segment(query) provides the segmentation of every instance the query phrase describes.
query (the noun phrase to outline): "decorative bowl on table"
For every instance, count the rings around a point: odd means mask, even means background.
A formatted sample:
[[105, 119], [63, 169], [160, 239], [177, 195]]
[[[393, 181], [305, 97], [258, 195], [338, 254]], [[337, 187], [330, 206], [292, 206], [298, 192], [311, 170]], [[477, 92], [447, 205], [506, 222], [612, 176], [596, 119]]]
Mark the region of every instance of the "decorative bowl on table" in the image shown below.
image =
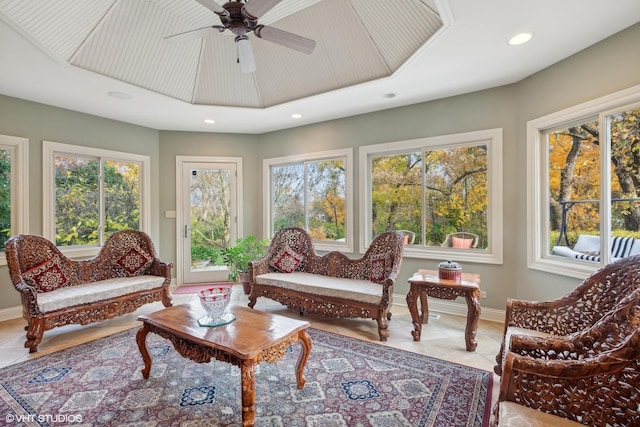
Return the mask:
[[214, 287], [201, 290], [198, 295], [201, 305], [207, 314], [207, 315], [199, 319], [198, 322], [201, 326], [216, 326], [223, 325], [235, 320], [235, 316], [231, 313], [227, 311], [230, 302], [230, 298], [232, 291], [231, 287]]

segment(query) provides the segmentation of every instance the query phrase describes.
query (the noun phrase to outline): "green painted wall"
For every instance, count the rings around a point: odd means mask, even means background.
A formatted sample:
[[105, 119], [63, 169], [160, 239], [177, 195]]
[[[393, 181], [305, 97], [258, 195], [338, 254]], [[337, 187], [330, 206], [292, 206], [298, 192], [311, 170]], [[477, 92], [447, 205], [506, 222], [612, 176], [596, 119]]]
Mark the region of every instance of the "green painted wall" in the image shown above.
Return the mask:
[[[0, 134], [29, 138], [29, 234], [42, 234], [43, 227], [42, 208], [42, 185], [43, 179], [42, 140], [147, 155], [151, 157], [151, 202], [152, 206], [151, 225], [151, 234], [155, 242], [159, 234], [158, 211], [159, 187], [159, 131], [130, 124], [0, 95]], [[6, 266], [1, 266], [0, 271], [0, 309], [21, 305], [20, 297], [11, 284]]]
[[[159, 131], [0, 95], [0, 134], [29, 137], [30, 201], [30, 233], [40, 233], [42, 229], [42, 140], [47, 140], [150, 155], [152, 160], [152, 236], [162, 259], [175, 260], [176, 234], [175, 219], [165, 218], [165, 212], [176, 210], [175, 189], [175, 157], [179, 155], [243, 157], [244, 233], [262, 235], [262, 159], [287, 155], [349, 147], [354, 147], [355, 175], [354, 190], [358, 190], [358, 146], [494, 128], [503, 128], [504, 202], [504, 265], [478, 265], [465, 262], [464, 269], [482, 274], [482, 287], [489, 294], [482, 307], [504, 309], [505, 298], [549, 299], [562, 295], [577, 285], [578, 280], [527, 269], [526, 130], [527, 121], [640, 83], [640, 23], [610, 38], [515, 84], [459, 96], [260, 135], [245, 135]], [[435, 267], [440, 260], [429, 260], [404, 258], [395, 294], [407, 293], [406, 280], [416, 268]], [[10, 283], [6, 267], [0, 267], [0, 311], [20, 305], [19, 296]], [[356, 218], [355, 229], [357, 234], [359, 225]]]

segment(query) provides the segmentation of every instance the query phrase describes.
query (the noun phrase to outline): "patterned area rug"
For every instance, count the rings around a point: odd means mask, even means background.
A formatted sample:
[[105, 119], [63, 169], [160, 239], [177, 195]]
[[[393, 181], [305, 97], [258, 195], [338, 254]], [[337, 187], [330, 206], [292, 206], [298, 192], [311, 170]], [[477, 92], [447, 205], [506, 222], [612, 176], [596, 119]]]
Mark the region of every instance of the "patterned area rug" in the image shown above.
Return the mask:
[[234, 284], [230, 282], [217, 282], [215, 283], [204, 284], [196, 285], [182, 285], [173, 290], [171, 294], [196, 294], [200, 291], [208, 288], [221, 286], [230, 287]]
[[[146, 339], [153, 359], [150, 379], [144, 380], [141, 375], [142, 361], [135, 339], [136, 329], [127, 331], [5, 368], [0, 370], [0, 424], [15, 426], [180, 426], [241, 426], [240, 371], [238, 367], [217, 361], [201, 364], [182, 358], [173, 348], [170, 342], [151, 333]], [[295, 343], [283, 359], [275, 363], [262, 363], [256, 369], [256, 426], [487, 426], [489, 422], [492, 380], [489, 372], [315, 329], [309, 329], [313, 345], [305, 371], [307, 382], [303, 390], [296, 389], [295, 371], [300, 345]]]

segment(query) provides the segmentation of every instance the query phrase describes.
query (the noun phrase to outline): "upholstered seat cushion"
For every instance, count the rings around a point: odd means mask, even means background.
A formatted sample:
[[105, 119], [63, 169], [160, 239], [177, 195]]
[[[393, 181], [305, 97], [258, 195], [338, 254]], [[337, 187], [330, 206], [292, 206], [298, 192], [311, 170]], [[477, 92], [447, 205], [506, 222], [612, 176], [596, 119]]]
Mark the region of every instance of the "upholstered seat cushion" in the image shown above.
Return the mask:
[[[580, 235], [574, 247], [570, 248], [565, 246], [553, 246], [551, 254], [582, 260], [600, 262], [600, 237], [592, 235]], [[616, 237], [612, 237], [611, 246], [611, 261], [615, 261], [627, 257], [640, 254], [640, 239], [636, 239], [629, 237]]]
[[540, 411], [508, 401], [504, 401], [499, 403], [499, 427], [563, 427], [584, 426], [574, 421]]
[[160, 287], [166, 278], [158, 276], [144, 275], [145, 276], [123, 277], [115, 278], [89, 283], [71, 286], [62, 287], [46, 293], [38, 293], [37, 301], [39, 309], [43, 312], [49, 312], [64, 308], [101, 301], [138, 291], [147, 290]]
[[261, 285], [275, 286], [280, 288], [309, 293], [320, 296], [338, 297], [356, 301], [365, 302], [369, 304], [380, 304], [382, 297], [382, 292], [383, 288], [380, 284], [365, 280], [347, 279], [301, 272], [285, 273], [280, 273], [273, 272], [256, 276], [256, 282]]

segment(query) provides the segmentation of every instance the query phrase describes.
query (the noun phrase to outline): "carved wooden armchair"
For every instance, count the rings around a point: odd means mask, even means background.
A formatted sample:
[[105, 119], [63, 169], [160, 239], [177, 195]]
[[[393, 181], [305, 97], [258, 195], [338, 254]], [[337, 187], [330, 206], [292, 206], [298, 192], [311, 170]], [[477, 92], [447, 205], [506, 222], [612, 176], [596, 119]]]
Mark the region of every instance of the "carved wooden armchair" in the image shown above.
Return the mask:
[[640, 290], [635, 290], [589, 329], [564, 337], [554, 337], [514, 336], [504, 362], [498, 401], [494, 409], [497, 426], [541, 425], [535, 423], [546, 420], [548, 424], [556, 426], [580, 424], [592, 426], [640, 426], [640, 331]]
[[612, 309], [626, 296], [640, 287], [640, 255], [625, 258], [605, 266], [586, 279], [571, 292], [555, 300], [543, 302], [508, 299], [506, 306], [504, 338], [494, 368], [496, 374], [501, 375], [505, 350], [508, 350], [510, 341], [514, 335], [559, 336], [566, 336], [587, 329], [593, 325]]

